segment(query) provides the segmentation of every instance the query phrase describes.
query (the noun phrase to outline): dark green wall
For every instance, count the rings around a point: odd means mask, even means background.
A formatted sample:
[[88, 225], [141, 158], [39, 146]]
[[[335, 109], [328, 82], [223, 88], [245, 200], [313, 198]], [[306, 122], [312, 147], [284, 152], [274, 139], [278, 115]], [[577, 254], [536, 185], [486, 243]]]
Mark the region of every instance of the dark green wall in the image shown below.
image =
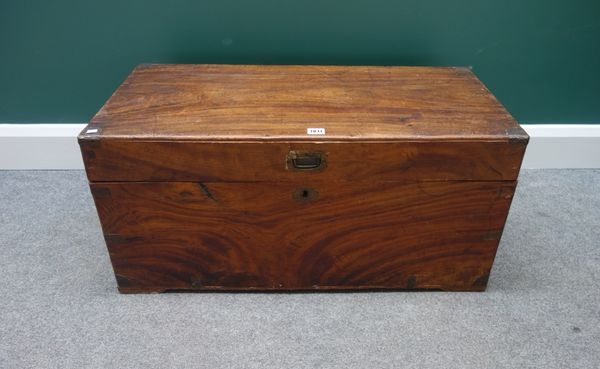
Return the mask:
[[475, 72], [522, 123], [600, 123], [600, 0], [414, 0], [407, 1], [357, 0], [237, 0], [191, 1], [177, 0], [53, 0], [0, 0], [0, 122], [86, 122], [137, 63], [146, 62], [187, 63], [316, 64], [387, 65], [471, 65]]

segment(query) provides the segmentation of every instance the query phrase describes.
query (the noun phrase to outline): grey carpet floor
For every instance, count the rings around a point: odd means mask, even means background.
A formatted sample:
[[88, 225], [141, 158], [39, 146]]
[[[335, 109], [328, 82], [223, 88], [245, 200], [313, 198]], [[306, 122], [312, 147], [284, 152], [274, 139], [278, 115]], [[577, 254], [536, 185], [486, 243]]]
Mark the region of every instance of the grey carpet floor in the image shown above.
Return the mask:
[[523, 172], [486, 293], [402, 292], [267, 294], [222, 293], [141, 295], [118, 295], [92, 200], [82, 171], [0, 171], [0, 368], [463, 368], [600, 368], [600, 170], [529, 170]]

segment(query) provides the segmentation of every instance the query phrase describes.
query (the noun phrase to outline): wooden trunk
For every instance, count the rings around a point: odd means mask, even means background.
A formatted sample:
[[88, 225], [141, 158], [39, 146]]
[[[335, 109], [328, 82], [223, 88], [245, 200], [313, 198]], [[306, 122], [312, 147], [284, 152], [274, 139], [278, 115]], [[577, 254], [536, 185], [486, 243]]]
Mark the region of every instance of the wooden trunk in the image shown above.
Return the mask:
[[326, 289], [430, 289], [480, 291], [485, 288], [512, 199], [528, 136], [469, 69], [422, 67], [242, 66], [228, 65], [139, 65], [79, 135], [85, 166], [120, 292], [159, 292], [167, 290], [303, 290]]

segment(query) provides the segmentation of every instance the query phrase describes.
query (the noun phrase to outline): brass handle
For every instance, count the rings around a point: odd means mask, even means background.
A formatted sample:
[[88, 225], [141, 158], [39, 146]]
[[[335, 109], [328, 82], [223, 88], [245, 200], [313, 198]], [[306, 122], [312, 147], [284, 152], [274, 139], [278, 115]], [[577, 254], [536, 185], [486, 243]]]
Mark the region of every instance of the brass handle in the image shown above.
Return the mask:
[[325, 159], [325, 155], [321, 152], [309, 151], [296, 151], [294, 150], [287, 153], [287, 165], [289, 169], [300, 170], [319, 170], [324, 168], [326, 163]]

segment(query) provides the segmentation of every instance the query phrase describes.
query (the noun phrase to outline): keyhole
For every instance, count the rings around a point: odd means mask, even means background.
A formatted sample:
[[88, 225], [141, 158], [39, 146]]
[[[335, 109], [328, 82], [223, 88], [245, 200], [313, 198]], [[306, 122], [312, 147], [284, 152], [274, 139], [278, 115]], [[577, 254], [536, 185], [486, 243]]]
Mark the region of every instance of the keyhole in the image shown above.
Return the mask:
[[316, 200], [318, 196], [318, 192], [315, 190], [311, 188], [299, 188], [295, 190], [293, 194], [293, 198], [300, 202], [307, 202], [311, 201]]

